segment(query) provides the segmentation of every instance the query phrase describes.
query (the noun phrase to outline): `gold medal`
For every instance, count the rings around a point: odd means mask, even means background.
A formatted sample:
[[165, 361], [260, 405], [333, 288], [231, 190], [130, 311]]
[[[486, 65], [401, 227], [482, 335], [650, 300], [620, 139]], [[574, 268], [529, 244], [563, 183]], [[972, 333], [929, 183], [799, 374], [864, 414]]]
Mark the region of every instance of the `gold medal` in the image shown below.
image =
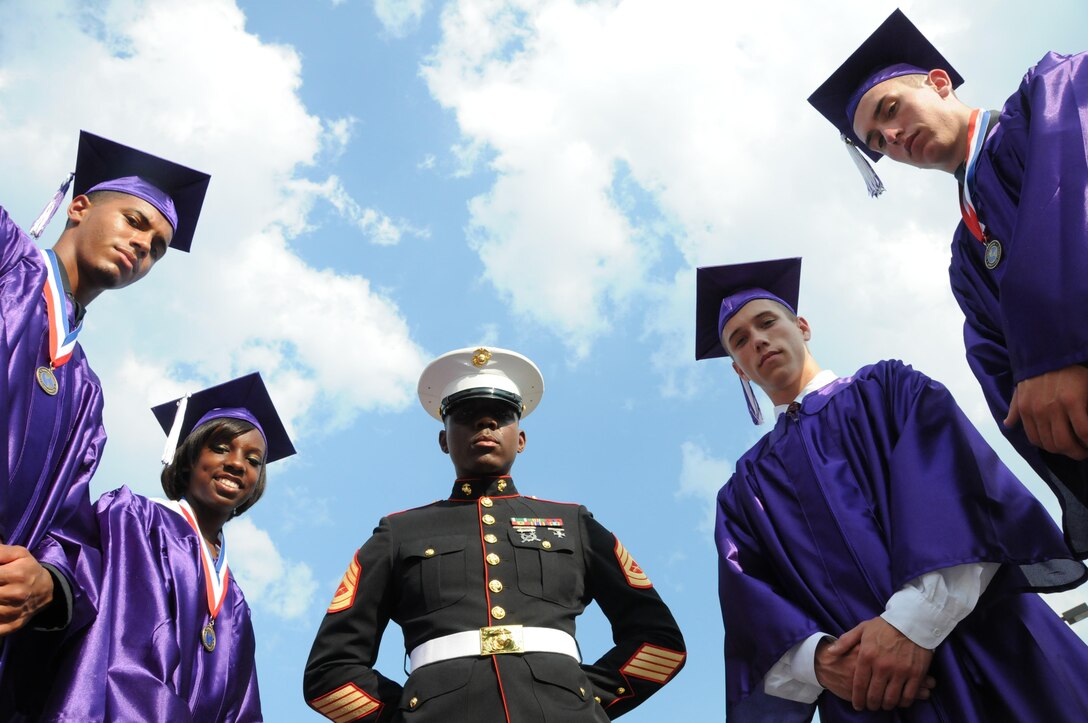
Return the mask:
[[54, 396], [58, 393], [59, 387], [58, 382], [51, 367], [41, 366], [36, 369], [36, 378], [39, 385], [49, 396]]
[[216, 638], [214, 630], [214, 619], [212, 619], [204, 627], [201, 632], [201, 642], [206, 651], [210, 653], [215, 650]]

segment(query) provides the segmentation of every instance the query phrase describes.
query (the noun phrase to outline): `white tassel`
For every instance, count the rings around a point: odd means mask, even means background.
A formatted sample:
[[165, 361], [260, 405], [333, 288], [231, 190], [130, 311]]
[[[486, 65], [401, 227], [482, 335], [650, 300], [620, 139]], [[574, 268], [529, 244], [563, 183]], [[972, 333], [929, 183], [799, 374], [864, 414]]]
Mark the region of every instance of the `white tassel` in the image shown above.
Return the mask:
[[35, 239], [39, 238], [63, 201], [67, 193], [69, 187], [74, 177], [74, 173], [72, 171], [62, 183], [53, 197], [40, 214], [30, 228], [29, 233]]
[[747, 404], [749, 413], [754, 424], [758, 426], [763, 423], [763, 417], [761, 409], [750, 383], [747, 379], [742, 377], [741, 384]]
[[181, 429], [186, 413], [188, 400], [190, 395], [187, 394], [178, 400], [175, 418], [170, 430], [164, 449], [163, 455], [161, 460], [163, 465], [167, 466], [171, 464], [180, 440]]
[[854, 142], [844, 134], [840, 135], [846, 145], [852, 160], [865, 181], [868, 193], [871, 197], [876, 198], [885, 191], [885, 187], [866, 157], [856, 146]]

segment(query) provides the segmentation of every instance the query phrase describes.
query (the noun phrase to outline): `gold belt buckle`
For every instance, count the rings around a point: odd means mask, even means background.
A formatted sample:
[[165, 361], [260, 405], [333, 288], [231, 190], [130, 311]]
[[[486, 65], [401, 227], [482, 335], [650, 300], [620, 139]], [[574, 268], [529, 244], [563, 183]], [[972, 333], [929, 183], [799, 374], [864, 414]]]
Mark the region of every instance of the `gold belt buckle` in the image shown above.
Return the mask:
[[503, 626], [492, 626], [480, 628], [480, 655], [491, 655], [523, 652], [523, 625], [505, 625]]

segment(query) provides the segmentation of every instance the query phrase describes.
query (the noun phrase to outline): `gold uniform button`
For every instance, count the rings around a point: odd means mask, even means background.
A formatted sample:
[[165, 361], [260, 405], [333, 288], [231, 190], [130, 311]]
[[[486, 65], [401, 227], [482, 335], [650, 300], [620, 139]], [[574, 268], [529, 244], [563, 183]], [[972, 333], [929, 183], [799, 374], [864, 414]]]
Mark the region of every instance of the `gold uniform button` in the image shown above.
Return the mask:
[[584, 688], [581, 687], [579, 688], [581, 696], [584, 698], [586, 693]]
[[491, 614], [493, 618], [502, 620], [506, 615], [505, 609], [500, 606], [494, 606], [491, 610]]
[[418, 705], [419, 701], [417, 697], [412, 697], [409, 702], [409, 707], [413, 709]]
[[427, 548], [424, 552], [424, 556], [427, 557], [433, 557], [436, 553], [436, 551], [432, 548]]
[[626, 689], [624, 687], [620, 687], [618, 688], [617, 689], [617, 695], [622, 695], [626, 693]]
[[495, 518], [489, 514], [484, 514], [482, 518], [483, 523], [487, 525], [491, 525], [495, 524]]
[[497, 579], [492, 579], [488, 584], [489, 589], [495, 593], [500, 593], [503, 589], [503, 583]]
[[550, 549], [552, 546], [550, 542], [551, 541], [544, 540], [541, 544], [542, 548], [545, 549]]
[[485, 542], [490, 543], [495, 543], [499, 540], [496, 535], [489, 533], [484, 536]]
[[596, 703], [601, 704], [601, 698], [598, 696], [594, 696], [594, 701], [595, 699]]
[[494, 566], [499, 564], [501, 561], [500, 556], [494, 553], [491, 553], [486, 556], [486, 562], [490, 565]]
[[480, 504], [484, 507], [489, 508], [493, 506], [493, 502], [490, 498], [485, 496], [480, 499]]

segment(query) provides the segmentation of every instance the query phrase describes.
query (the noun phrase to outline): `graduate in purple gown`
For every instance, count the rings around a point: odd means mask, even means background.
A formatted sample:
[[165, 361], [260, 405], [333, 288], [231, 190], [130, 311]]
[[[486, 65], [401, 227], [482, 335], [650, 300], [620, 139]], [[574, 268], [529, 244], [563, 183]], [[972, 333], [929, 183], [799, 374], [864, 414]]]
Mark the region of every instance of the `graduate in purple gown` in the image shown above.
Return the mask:
[[[737, 462], [735, 474], [719, 492], [716, 529], [721, 604], [726, 631], [727, 710], [730, 721], [808, 719], [815, 704], [823, 721], [1080, 721], [1088, 719], [1088, 691], [1083, 684], [1088, 648], [1031, 590], [1068, 589], [1085, 578], [1084, 565], [1072, 559], [1059, 531], [1040, 504], [1000, 462], [943, 386], [899, 361], [878, 362], [842, 379], [820, 368], [806, 346], [812, 329], [796, 312], [801, 259], [698, 269], [697, 359], [729, 355], [745, 389], [753, 419], [761, 418], [750, 384], [760, 386], [777, 406], [774, 428]], [[766, 714], [768, 696], [794, 702], [795, 710]]]
[[1054, 490], [1062, 504], [1068, 545], [1080, 557], [1088, 556], [1088, 412], [1088, 325], [1079, 311], [1088, 305], [1088, 92], [1088, 54], [1046, 54], [1027, 74], [1001, 111], [971, 108], [952, 92], [964, 80], [903, 14], [896, 10], [809, 100], [839, 129], [845, 139], [875, 160], [884, 155], [911, 165], [953, 172], [959, 183], [959, 203], [963, 218], [954, 235], [950, 272], [952, 289], [965, 315], [964, 335], [968, 361], [984, 392], [990, 409], [1009, 441]]
[[[81, 134], [74, 178], [74, 200], [66, 207], [67, 225], [53, 249], [40, 249], [0, 206], [0, 356], [6, 372], [0, 376], [0, 443], [6, 456], [0, 474], [0, 718], [13, 704], [13, 692], [37, 672], [38, 659], [55, 640], [86, 625], [96, 612], [93, 588], [99, 573], [98, 552], [85, 541], [97, 539], [87, 487], [104, 447], [101, 387], [77, 340], [86, 306], [104, 290], [126, 286], [142, 278], [170, 246], [187, 250], [209, 177], [88, 133]], [[30, 231], [37, 237], [63, 200], [67, 181]], [[50, 629], [66, 632], [39, 636]]]
[[162, 484], [168, 500], [144, 498], [125, 487], [103, 495], [94, 506], [102, 537], [103, 570], [99, 614], [84, 635], [69, 642], [46, 707], [35, 719], [47, 721], [168, 721], [172, 723], [248, 722], [262, 720], [254, 657], [255, 651], [249, 606], [228, 568], [225, 524], [257, 503], [265, 488], [266, 464], [295, 453], [259, 374], [254, 373], [154, 408], [157, 419], [170, 434], [167, 445], [172, 462], [163, 469]]

